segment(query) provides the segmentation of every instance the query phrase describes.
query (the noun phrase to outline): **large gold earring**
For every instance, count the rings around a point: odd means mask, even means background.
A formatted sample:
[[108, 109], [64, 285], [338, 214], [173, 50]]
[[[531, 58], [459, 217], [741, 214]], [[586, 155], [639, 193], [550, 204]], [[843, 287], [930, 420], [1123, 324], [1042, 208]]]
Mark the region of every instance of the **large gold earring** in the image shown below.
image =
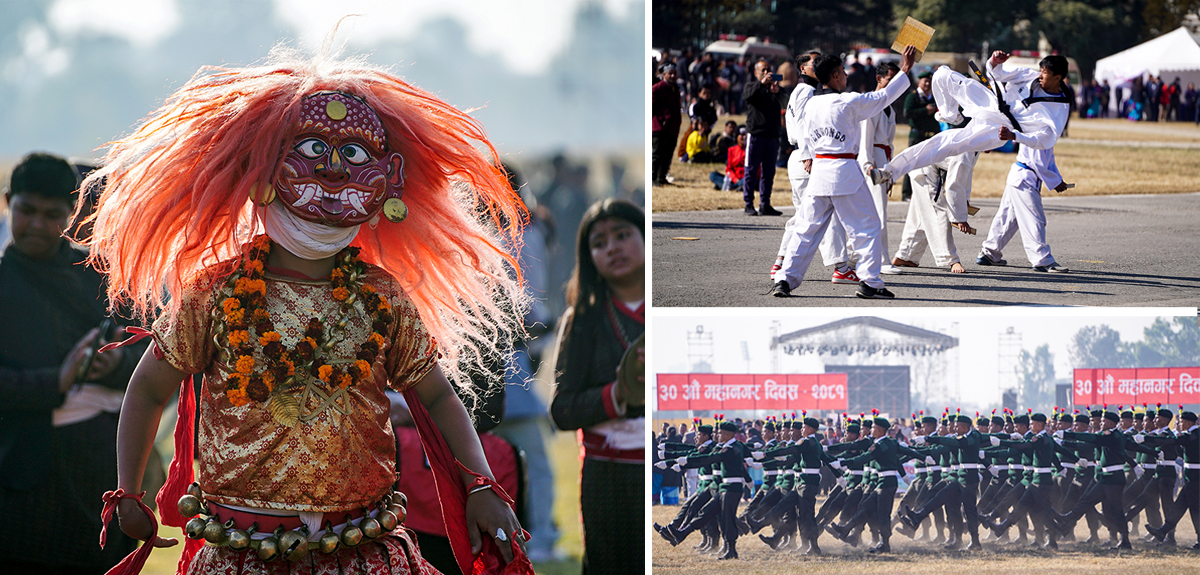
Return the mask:
[[405, 203], [399, 198], [388, 198], [383, 205], [383, 212], [385, 217], [392, 223], [399, 223], [406, 219], [408, 215], [408, 209]]
[[250, 200], [257, 205], [265, 207], [271, 203], [275, 198], [276, 193], [273, 185], [268, 184], [253, 184], [250, 190]]

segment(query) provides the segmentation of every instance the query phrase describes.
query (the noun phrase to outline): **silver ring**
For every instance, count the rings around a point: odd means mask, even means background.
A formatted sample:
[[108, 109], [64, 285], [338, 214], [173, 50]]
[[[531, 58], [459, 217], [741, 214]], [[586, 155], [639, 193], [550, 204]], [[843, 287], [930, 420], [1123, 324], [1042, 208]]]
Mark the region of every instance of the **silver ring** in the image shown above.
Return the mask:
[[508, 538], [503, 529], [504, 528], [497, 528], [496, 535], [495, 533], [495, 538], [502, 542], [506, 542]]

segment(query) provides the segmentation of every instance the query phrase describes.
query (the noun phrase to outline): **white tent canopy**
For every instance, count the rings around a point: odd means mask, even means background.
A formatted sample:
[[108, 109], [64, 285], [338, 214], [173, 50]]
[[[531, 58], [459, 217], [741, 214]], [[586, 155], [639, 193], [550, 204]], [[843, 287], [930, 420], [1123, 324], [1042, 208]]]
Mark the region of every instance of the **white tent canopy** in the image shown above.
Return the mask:
[[[1176, 76], [1180, 78], [1182, 88], [1186, 89], [1187, 83], [1192, 82], [1200, 85], [1200, 41], [1184, 26], [1171, 32], [1097, 61], [1094, 76], [1097, 83], [1107, 80], [1112, 88], [1129, 87], [1135, 78], [1146, 78], [1147, 74], [1162, 78], [1165, 83], [1172, 83]], [[1115, 109], [1120, 98], [1113, 97], [1109, 106]]]

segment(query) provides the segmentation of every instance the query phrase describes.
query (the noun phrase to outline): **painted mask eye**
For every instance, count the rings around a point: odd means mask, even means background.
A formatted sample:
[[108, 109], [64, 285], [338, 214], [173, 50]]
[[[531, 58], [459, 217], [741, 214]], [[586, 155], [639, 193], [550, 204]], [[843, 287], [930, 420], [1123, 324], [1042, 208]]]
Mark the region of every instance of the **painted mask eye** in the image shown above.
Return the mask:
[[349, 163], [355, 165], [363, 165], [371, 159], [368, 151], [361, 145], [352, 143], [344, 145], [339, 150], [343, 158]]
[[296, 152], [310, 159], [317, 159], [321, 157], [326, 153], [327, 145], [319, 139], [313, 138], [309, 138], [298, 143], [294, 148]]

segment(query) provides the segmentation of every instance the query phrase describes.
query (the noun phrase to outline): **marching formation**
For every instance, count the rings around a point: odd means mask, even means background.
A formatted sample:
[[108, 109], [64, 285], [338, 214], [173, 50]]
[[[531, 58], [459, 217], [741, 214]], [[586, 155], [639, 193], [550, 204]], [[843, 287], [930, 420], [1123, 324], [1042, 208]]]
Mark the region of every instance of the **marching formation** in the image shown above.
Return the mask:
[[[819, 540], [823, 532], [851, 547], [861, 547], [868, 529], [872, 553], [890, 553], [892, 532], [950, 550], [982, 551], [984, 542], [1057, 549], [1060, 542], [1074, 541], [1076, 523], [1084, 518], [1090, 534], [1083, 544], [1101, 543], [1100, 526], [1106, 528], [1111, 549], [1132, 549], [1130, 537], [1139, 537], [1138, 515], [1146, 514], [1144, 542], [1175, 546], [1175, 527], [1186, 513], [1200, 534], [1200, 429], [1195, 412], [1160, 407], [1110, 410], [1106, 408], [1071, 413], [1056, 407], [1049, 417], [1043, 413], [971, 415], [946, 411], [939, 417], [912, 413], [913, 429], [907, 439], [899, 425], [875, 412], [829, 425], [806, 415], [770, 419], [744, 442], [737, 439], [743, 429], [719, 415], [713, 425], [696, 425], [694, 444], [662, 442], [658, 445], [659, 469], [698, 470], [699, 486], [668, 525], [653, 524], [660, 537], [676, 547], [697, 531], [702, 541], [694, 548], [722, 559], [738, 559], [738, 538], [752, 533], [773, 551], [793, 551], [806, 555], [821, 555]], [[762, 486], [752, 492], [751, 470], [762, 470]], [[823, 489], [829, 493], [818, 509], [817, 500]]]

